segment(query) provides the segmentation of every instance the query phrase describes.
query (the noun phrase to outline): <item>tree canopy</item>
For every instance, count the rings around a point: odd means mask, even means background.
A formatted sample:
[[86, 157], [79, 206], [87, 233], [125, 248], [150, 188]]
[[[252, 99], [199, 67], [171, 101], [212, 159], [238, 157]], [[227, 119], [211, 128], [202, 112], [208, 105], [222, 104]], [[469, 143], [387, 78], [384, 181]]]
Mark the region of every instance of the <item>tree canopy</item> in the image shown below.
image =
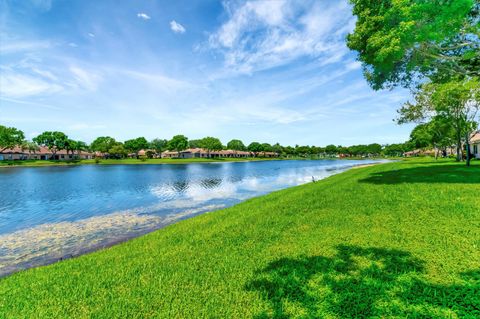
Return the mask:
[[6, 149], [10, 148], [10, 149], [16, 146], [21, 145], [24, 140], [24, 132], [13, 127], [8, 127], [0, 125], [0, 151], [4, 151]]
[[242, 141], [237, 139], [233, 139], [227, 143], [227, 149], [229, 149], [239, 151], [245, 151], [246, 149], [246, 147]]
[[187, 137], [183, 135], [176, 135], [169, 141], [167, 145], [167, 149], [171, 151], [175, 151], [179, 152], [186, 149], [189, 146]]
[[46, 131], [34, 138], [33, 137], [33, 141], [42, 146], [48, 147], [52, 152], [54, 157], [58, 150], [63, 150], [67, 148], [69, 140], [67, 135], [62, 132], [56, 131]]
[[479, 0], [426, 0], [422, 1], [414, 0], [386, 0], [382, 1], [360, 0], [350, 0], [353, 5], [353, 14], [357, 16], [355, 31], [347, 36], [347, 44], [349, 48], [359, 53], [359, 59], [363, 65], [365, 77], [373, 88], [377, 89], [394, 86], [399, 84], [408, 87], [416, 84], [416, 79], [426, 76], [433, 78], [449, 78], [453, 76], [480, 76], [480, 25], [478, 20], [480, 5]]
[[253, 142], [249, 144], [247, 148], [248, 150], [248, 151], [256, 153], [264, 151], [263, 150], [263, 145], [257, 142]]
[[[454, 79], [444, 83], [437, 83], [429, 82], [424, 84], [420, 89], [415, 92], [414, 98], [415, 102], [407, 102], [398, 112], [400, 116], [396, 119], [400, 123], [407, 123], [412, 122], [423, 123], [428, 122], [435, 118], [438, 126], [442, 120], [444, 126], [450, 126], [455, 132], [455, 139], [457, 147], [457, 160], [461, 160], [462, 156], [461, 151], [463, 141], [468, 145], [470, 134], [478, 126], [476, 121], [480, 110], [480, 81], [476, 78], [462, 80]], [[448, 130], [448, 128], [443, 128], [443, 130]]]
[[138, 137], [138, 138], [127, 140], [124, 142], [124, 146], [126, 150], [134, 153], [138, 153], [139, 151], [143, 149], [147, 149], [149, 145], [148, 141], [143, 137]]
[[201, 139], [199, 143], [200, 146], [208, 151], [222, 150], [223, 148], [223, 146], [221, 142], [218, 138], [212, 137], [206, 137], [202, 139]]
[[108, 153], [109, 149], [115, 145], [117, 143], [115, 139], [109, 136], [103, 136], [95, 139], [91, 144], [90, 148], [94, 151], [98, 151], [104, 153]]
[[163, 151], [166, 148], [168, 141], [164, 139], [154, 138], [149, 144], [149, 148], [153, 149], [157, 152], [159, 153]]

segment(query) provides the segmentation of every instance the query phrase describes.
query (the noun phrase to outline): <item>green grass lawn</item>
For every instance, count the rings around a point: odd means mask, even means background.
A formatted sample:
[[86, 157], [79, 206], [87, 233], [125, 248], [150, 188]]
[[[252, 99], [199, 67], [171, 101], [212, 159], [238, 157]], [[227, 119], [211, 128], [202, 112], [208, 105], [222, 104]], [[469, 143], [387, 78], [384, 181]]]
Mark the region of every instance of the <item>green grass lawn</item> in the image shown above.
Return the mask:
[[236, 206], [183, 221], [147, 235], [107, 249], [47, 266], [20, 272], [0, 280], [0, 317], [11, 318], [35, 317], [40, 318], [365, 318], [480, 318], [480, 164], [477, 160], [472, 167], [445, 161], [413, 160], [354, 169], [318, 182], [292, 188], [249, 200]]
[[144, 160], [129, 158], [124, 159], [103, 159], [97, 162], [93, 159], [89, 160], [29, 160], [7, 161], [0, 161], [0, 167], [23, 166], [52, 166], [75, 165], [87, 165], [96, 164], [100, 165], [131, 164], [180, 164], [199, 163], [222, 162], [258, 161], [265, 160], [276, 160], [279, 158], [202, 158], [180, 159], [170, 159], [166, 158], [158, 159], [148, 159]]

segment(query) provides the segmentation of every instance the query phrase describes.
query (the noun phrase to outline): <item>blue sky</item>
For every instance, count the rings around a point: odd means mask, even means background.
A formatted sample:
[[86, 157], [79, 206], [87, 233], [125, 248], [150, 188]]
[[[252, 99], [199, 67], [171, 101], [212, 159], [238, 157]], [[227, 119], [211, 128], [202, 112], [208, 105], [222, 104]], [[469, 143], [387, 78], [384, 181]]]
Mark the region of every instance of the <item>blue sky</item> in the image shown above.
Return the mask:
[[0, 124], [19, 127], [29, 139], [46, 130], [61, 130], [73, 138], [90, 142], [97, 136], [110, 135], [121, 141], [138, 136], [168, 138], [182, 133], [193, 139], [208, 136], [217, 136], [225, 143], [234, 138], [271, 143], [311, 145], [403, 142], [408, 138], [411, 127], [394, 125], [395, 111], [409, 96], [407, 91], [400, 89], [376, 92], [368, 87], [354, 53], [345, 46], [345, 35], [353, 30], [355, 21], [347, 1], [260, 1], [254, 2], [197, 0], [175, 1], [134, 0], [128, 1], [38, 0], [0, 1]]

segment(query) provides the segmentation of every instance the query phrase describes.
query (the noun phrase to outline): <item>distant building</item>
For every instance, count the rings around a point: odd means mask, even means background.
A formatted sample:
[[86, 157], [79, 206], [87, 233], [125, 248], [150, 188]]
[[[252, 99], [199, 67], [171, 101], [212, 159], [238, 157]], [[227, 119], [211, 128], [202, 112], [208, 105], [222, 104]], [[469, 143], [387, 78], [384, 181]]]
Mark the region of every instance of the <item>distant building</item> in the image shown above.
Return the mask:
[[470, 139], [470, 150], [474, 157], [478, 159], [480, 159], [480, 131], [476, 131], [478, 132], [473, 133]]
[[223, 150], [209, 151], [205, 149], [199, 148], [191, 148], [179, 152], [175, 151], [164, 151], [161, 156], [163, 158], [236, 158], [259, 157], [278, 157], [278, 154], [273, 152], [261, 152], [257, 154], [251, 152], [245, 151], [227, 150]]
[[40, 147], [35, 151], [30, 151], [26, 149], [22, 149], [21, 147], [15, 147], [12, 149], [7, 149], [0, 152], [0, 160], [64, 160], [85, 159], [89, 159], [93, 158], [93, 153], [81, 151], [82, 152], [68, 152], [65, 150], [61, 150], [56, 152], [54, 157], [53, 152], [46, 147]]

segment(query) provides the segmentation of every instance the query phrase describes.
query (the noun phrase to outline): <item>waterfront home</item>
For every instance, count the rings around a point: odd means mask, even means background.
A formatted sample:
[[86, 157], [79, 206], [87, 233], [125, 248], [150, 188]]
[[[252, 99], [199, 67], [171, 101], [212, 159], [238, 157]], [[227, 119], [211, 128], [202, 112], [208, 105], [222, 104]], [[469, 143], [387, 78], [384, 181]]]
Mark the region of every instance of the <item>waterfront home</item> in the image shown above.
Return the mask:
[[245, 151], [227, 150], [221, 150], [209, 151], [205, 149], [201, 148], [190, 148], [179, 152], [173, 151], [166, 151], [161, 154], [161, 158], [239, 158], [256, 157], [254, 156], [263, 157], [278, 157], [278, 154], [273, 152], [261, 152], [256, 154], [252, 152]]
[[473, 133], [470, 139], [470, 150], [474, 157], [478, 159], [480, 159], [480, 131], [476, 131], [478, 132]]
[[55, 157], [52, 151], [46, 147], [40, 147], [34, 151], [30, 151], [17, 146], [11, 149], [6, 149], [0, 152], [0, 160], [62, 160], [85, 159], [89, 159], [93, 158], [93, 154], [89, 152], [83, 152], [85, 151], [77, 152], [68, 152], [65, 150], [60, 150], [56, 152]]

